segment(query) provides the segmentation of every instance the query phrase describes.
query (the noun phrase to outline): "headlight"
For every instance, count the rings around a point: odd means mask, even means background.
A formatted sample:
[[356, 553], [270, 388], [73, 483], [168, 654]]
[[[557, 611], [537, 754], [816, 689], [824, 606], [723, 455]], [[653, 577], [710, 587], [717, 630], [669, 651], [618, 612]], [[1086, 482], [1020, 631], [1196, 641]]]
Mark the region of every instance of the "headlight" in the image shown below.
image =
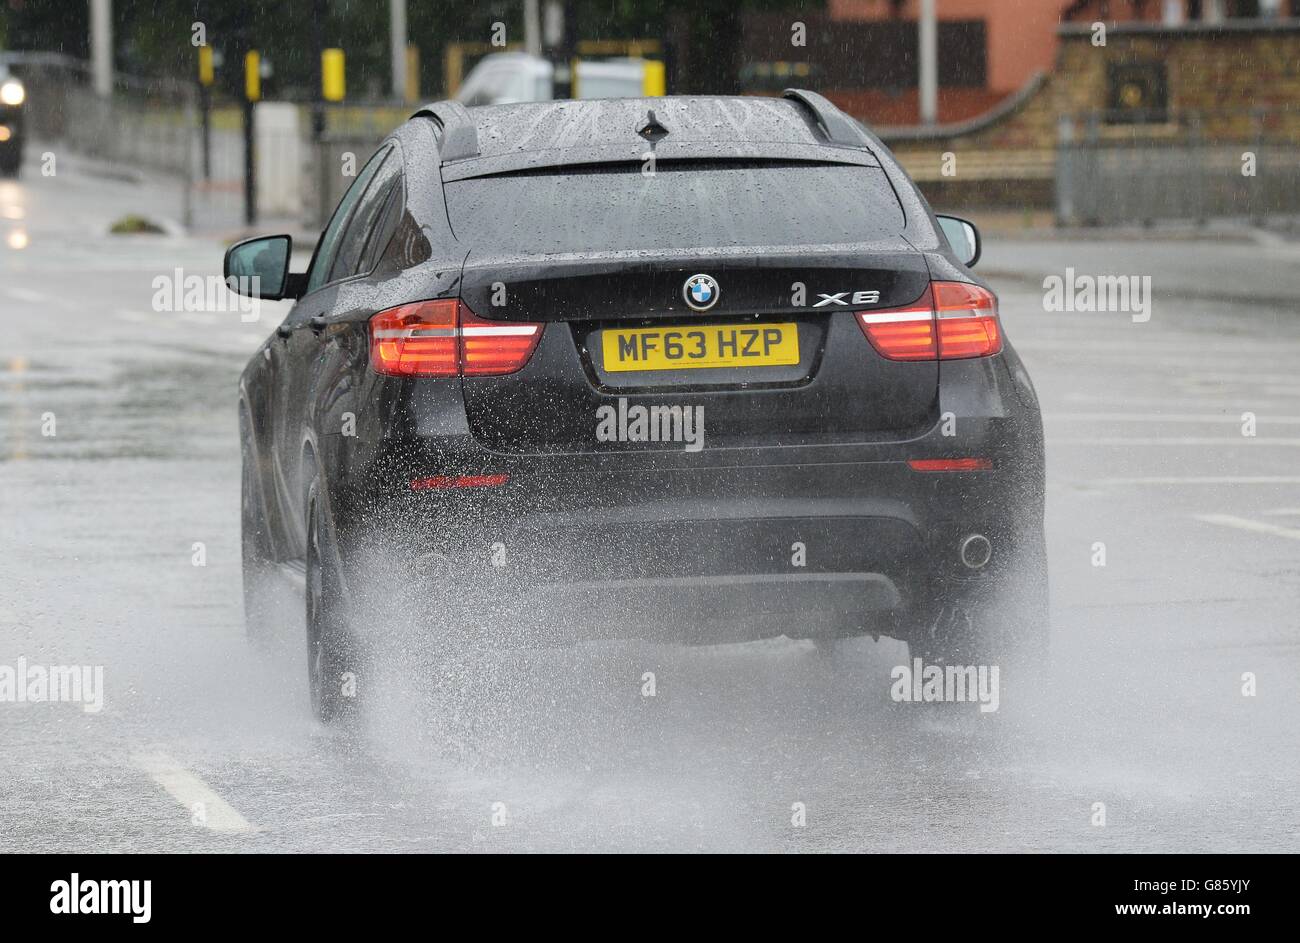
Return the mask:
[[23, 85], [14, 79], [3, 83], [0, 87], [0, 102], [6, 105], [13, 106], [21, 105], [25, 98], [25, 91]]

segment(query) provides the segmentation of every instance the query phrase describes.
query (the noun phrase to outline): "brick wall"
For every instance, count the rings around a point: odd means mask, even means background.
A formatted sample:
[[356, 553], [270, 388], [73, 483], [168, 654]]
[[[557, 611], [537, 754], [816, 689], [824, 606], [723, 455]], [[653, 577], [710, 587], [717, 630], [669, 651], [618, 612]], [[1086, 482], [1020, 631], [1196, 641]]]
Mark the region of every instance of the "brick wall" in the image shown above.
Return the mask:
[[[913, 128], [876, 129], [928, 192], [941, 194], [944, 205], [1046, 205], [1051, 195], [1037, 170], [1053, 163], [1062, 116], [1093, 113], [1107, 109], [1108, 68], [1113, 64], [1164, 62], [1169, 120], [1162, 124], [1078, 123], [1076, 133], [1111, 139], [1145, 138], [1184, 140], [1194, 124], [1206, 143], [1251, 141], [1258, 137], [1300, 144], [1300, 19], [1267, 23], [1239, 21], [1214, 26], [1196, 25], [1172, 28], [1142, 24], [1110, 24], [1105, 46], [1093, 46], [1089, 27], [1063, 26], [1054, 68], [1037, 89], [1004, 103], [992, 118], [925, 131]], [[946, 152], [956, 155], [957, 176], [943, 178], [937, 171]], [[1010, 169], [1001, 182], [988, 174], [1001, 161]], [[969, 179], [963, 181], [963, 164], [973, 169]]]

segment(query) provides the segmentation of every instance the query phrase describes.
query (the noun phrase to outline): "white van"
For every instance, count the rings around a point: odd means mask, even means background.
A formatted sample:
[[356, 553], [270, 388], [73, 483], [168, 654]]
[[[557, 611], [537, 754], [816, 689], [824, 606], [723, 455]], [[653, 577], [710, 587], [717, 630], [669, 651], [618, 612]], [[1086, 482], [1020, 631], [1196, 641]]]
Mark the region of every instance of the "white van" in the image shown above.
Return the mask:
[[[521, 52], [491, 53], [474, 66], [456, 94], [456, 100], [467, 106], [550, 100], [554, 98], [554, 67], [548, 60]], [[662, 94], [662, 64], [637, 58], [622, 58], [602, 61], [579, 61], [577, 68], [577, 80], [573, 98], [612, 98]]]

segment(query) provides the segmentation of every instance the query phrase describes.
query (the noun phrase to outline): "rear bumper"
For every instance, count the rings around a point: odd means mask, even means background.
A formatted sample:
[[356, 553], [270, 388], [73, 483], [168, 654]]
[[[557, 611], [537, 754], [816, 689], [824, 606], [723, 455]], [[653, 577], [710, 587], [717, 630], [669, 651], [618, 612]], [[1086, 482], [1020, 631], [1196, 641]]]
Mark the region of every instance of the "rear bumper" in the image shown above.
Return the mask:
[[[876, 633], [901, 637], [970, 587], [992, 588], [1030, 553], [1042, 558], [1044, 457], [1037, 403], [1011, 350], [1001, 357], [947, 363], [931, 425], [897, 441], [804, 443], [750, 448], [710, 445], [698, 453], [669, 448], [558, 454], [504, 454], [486, 449], [471, 436], [458, 388], [432, 382], [401, 390], [400, 399], [353, 436], [323, 435], [317, 442], [349, 596], [365, 596], [381, 572], [436, 604], [419, 607], [442, 619], [521, 626], [539, 621], [587, 637], [631, 635], [703, 641], [752, 637]], [[411, 491], [413, 479], [462, 475], [507, 476], [503, 485]], [[915, 471], [909, 459], [987, 458], [991, 471]], [[989, 563], [976, 571], [962, 563], [959, 546], [972, 534], [986, 535], [994, 548]], [[340, 428], [333, 416], [316, 428]]]
[[[474, 584], [505, 589], [485, 596], [526, 601], [519, 618], [535, 633], [568, 632], [580, 637], [634, 637], [706, 642], [784, 635], [800, 637], [889, 631], [890, 613], [910, 604], [923, 589], [926, 575], [924, 546], [915, 527], [901, 520], [881, 517], [804, 516], [742, 517], [726, 514], [741, 508], [718, 507], [710, 518], [701, 507], [677, 505], [675, 518], [667, 506], [659, 508], [666, 516], [650, 520], [643, 507], [633, 514], [596, 514], [562, 522], [550, 514], [528, 519], [502, 531], [496, 563], [472, 568]], [[761, 504], [749, 503], [749, 514], [762, 513]]]
[[[902, 637], [958, 591], [997, 579], [1015, 567], [1017, 555], [1041, 542], [1041, 507], [1022, 475], [1009, 471], [923, 473], [902, 462], [704, 468], [633, 474], [598, 472], [566, 459], [562, 471], [546, 462], [530, 470], [517, 468], [503, 486], [376, 496], [373, 492], [339, 493], [334, 513], [350, 595], [363, 597], [379, 571], [431, 604], [426, 610], [455, 622], [485, 620], [543, 636], [589, 638], [632, 637], [711, 642], [776, 636], [815, 637], [869, 633]], [[977, 571], [961, 561], [960, 544], [975, 532], [990, 538], [993, 557]]]

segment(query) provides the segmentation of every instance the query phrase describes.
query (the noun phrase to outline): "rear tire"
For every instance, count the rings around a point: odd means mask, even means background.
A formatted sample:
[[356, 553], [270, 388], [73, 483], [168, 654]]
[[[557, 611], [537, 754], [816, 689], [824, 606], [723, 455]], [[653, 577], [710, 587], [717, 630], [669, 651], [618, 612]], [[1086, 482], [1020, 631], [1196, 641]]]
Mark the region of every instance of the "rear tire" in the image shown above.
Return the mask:
[[309, 687], [313, 714], [323, 723], [331, 724], [352, 719], [359, 709], [360, 684], [357, 648], [347, 627], [341, 581], [337, 569], [337, 552], [329, 537], [324, 505], [319, 493], [319, 480], [310, 485], [307, 502], [306, 590], [305, 595]]
[[271, 637], [273, 625], [275, 564], [270, 549], [270, 538], [255, 457], [250, 439], [251, 433], [246, 415], [241, 409], [240, 420], [241, 442], [241, 540], [243, 597], [246, 635], [251, 642], [259, 647], [265, 646]]

